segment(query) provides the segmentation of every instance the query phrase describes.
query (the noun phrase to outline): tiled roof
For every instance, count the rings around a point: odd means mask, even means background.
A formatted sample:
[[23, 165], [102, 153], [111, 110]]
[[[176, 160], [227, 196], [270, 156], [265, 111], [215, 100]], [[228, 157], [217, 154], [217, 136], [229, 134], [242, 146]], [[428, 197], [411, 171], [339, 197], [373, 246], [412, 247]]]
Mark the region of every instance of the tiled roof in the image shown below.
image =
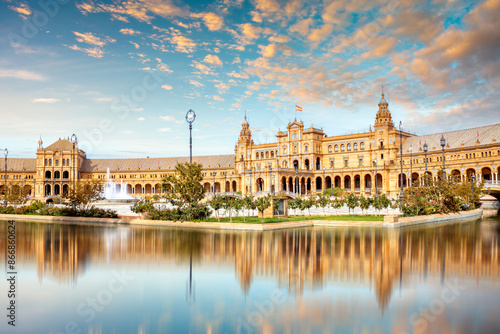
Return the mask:
[[465, 147], [473, 147], [477, 146], [477, 142], [479, 139], [480, 145], [492, 144], [495, 138], [496, 143], [500, 143], [500, 123], [491, 125], [467, 129], [428, 135], [416, 136], [411, 137], [406, 140], [403, 145], [403, 152], [408, 154], [411, 145], [414, 153], [419, 152], [419, 148], [423, 148], [424, 143], [427, 143], [429, 151], [438, 150], [442, 150], [440, 141], [443, 134], [446, 141], [446, 149], [453, 149]]
[[[117, 171], [138, 170], [145, 171], [149, 170], [153, 171], [174, 169], [177, 162], [182, 163], [189, 162], [189, 157], [171, 157], [169, 158], [151, 158], [129, 159], [86, 159], [83, 164], [82, 171], [90, 172], [91, 171], [106, 171], [108, 167], [112, 171]], [[203, 165], [204, 168], [223, 168], [234, 167], [235, 155], [211, 155], [209, 156], [193, 156], [193, 162], [197, 162]]]
[[59, 140], [45, 148], [43, 149], [46, 150], [52, 150], [52, 151], [57, 149], [63, 151], [71, 151], [73, 147], [73, 145], [69, 139], [59, 139]]
[[[24, 170], [34, 172], [36, 168], [36, 159], [32, 158], [8, 158], [7, 161], [7, 171], [22, 171]], [[4, 172], [4, 168], [1, 168], [0, 172]]]

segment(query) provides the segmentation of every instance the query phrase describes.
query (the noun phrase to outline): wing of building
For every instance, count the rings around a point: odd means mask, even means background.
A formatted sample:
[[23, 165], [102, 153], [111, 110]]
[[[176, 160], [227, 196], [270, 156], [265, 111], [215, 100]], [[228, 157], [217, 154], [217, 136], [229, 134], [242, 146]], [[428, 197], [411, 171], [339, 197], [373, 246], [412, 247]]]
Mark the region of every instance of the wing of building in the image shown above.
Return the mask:
[[[316, 194], [327, 188], [340, 187], [359, 194], [374, 195], [375, 189], [390, 196], [397, 196], [402, 182], [404, 188], [419, 181], [426, 172], [434, 179], [442, 177], [443, 167], [446, 174], [464, 180], [476, 174], [479, 179], [497, 181], [500, 170], [500, 124], [420, 136], [399, 130], [394, 124], [387, 103], [382, 93], [373, 125], [368, 132], [345, 135], [328, 136], [322, 128], [306, 127], [303, 122], [295, 120], [287, 125], [286, 130], [277, 132], [275, 143], [257, 144], [253, 141], [249, 122], [245, 116], [237, 143], [233, 154], [201, 156], [193, 157], [193, 161], [203, 164], [203, 182], [207, 193], [234, 192], [249, 194], [284, 191], [293, 196]], [[6, 158], [6, 167], [1, 177], [0, 193], [5, 187], [6, 183], [25, 188], [34, 196], [41, 199], [59, 195], [68, 190], [71, 183], [94, 179], [110, 179], [126, 189], [134, 197], [147, 197], [161, 193], [161, 181], [169, 173], [173, 173], [176, 163], [188, 162], [190, 157], [176, 157], [133, 159], [91, 159], [68, 138], [62, 138], [45, 148], [40, 138], [34, 159]]]

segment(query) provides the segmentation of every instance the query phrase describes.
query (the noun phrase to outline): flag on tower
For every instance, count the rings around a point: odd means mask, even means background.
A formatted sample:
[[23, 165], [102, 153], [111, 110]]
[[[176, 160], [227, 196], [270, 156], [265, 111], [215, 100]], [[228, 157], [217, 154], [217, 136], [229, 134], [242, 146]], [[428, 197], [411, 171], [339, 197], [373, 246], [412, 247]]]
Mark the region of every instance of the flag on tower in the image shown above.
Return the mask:
[[296, 105], [296, 111], [302, 111], [302, 107]]

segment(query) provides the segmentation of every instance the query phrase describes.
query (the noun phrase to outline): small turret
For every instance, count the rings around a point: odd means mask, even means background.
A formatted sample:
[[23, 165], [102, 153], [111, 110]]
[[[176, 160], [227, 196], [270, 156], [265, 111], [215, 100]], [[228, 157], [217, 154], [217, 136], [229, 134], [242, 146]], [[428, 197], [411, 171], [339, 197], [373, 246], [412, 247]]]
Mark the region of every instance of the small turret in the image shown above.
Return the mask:
[[251, 142], [251, 132], [249, 128], [249, 124], [247, 120], [246, 111], [245, 114], [244, 121], [242, 124], [242, 128], [240, 132], [240, 136], [239, 139], [238, 144], [250, 144]]
[[391, 114], [388, 108], [388, 103], [385, 99], [383, 91], [382, 92], [381, 99], [378, 105], [379, 109], [376, 115], [376, 118], [375, 127], [385, 126], [394, 127]]

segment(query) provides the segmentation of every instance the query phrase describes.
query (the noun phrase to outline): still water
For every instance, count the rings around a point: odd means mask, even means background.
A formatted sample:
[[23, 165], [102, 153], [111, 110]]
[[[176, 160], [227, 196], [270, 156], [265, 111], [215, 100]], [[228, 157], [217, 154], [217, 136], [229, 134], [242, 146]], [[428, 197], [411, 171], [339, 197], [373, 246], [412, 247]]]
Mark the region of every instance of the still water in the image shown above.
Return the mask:
[[[469, 223], [390, 230], [375, 228], [318, 228], [263, 232], [198, 231], [165, 228], [88, 226], [16, 222], [17, 264], [16, 328], [7, 325], [7, 275], [5, 271], [0, 283], [1, 333], [414, 333], [500, 333], [500, 286], [499, 255], [500, 217], [495, 216]], [[0, 221], [0, 251], [4, 260], [7, 222]]]

